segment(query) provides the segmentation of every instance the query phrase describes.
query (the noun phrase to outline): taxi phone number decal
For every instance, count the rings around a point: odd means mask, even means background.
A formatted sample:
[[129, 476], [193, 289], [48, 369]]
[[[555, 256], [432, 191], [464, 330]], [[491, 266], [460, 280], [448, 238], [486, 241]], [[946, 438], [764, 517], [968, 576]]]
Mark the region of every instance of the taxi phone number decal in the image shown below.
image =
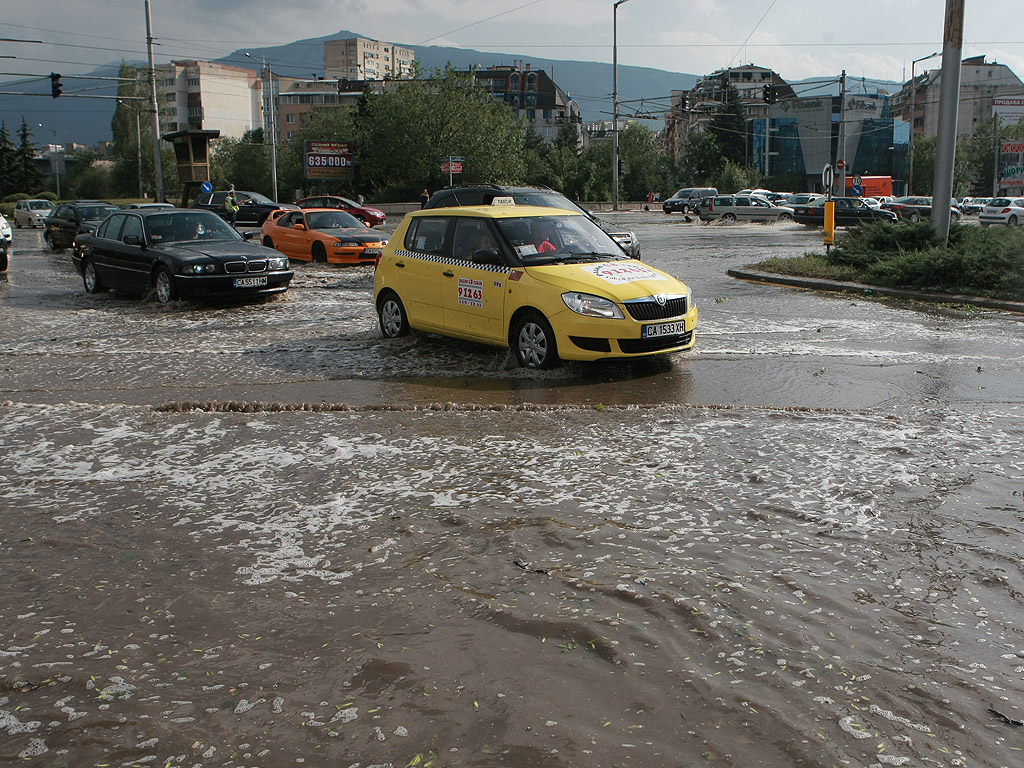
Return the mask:
[[580, 268], [612, 284], [621, 284], [644, 280], [666, 280], [664, 276], [642, 265], [634, 264], [611, 263], [585, 266]]
[[483, 291], [483, 281], [466, 278], [459, 278], [458, 289], [458, 304], [463, 305], [482, 307]]

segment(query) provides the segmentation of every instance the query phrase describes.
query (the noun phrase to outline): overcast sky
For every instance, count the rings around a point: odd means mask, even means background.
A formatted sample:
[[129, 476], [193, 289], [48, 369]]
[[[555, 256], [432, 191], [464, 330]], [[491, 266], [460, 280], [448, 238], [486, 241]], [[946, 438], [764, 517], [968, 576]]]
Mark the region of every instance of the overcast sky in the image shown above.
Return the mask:
[[[618, 8], [618, 63], [702, 75], [730, 65], [752, 63], [771, 68], [788, 80], [837, 75], [844, 68], [850, 76], [902, 81], [910, 76], [911, 61], [942, 49], [945, 0], [629, 0]], [[215, 59], [241, 48], [277, 45], [347, 30], [369, 37], [405, 45], [446, 45], [529, 57], [608, 62], [612, 60], [613, 0], [306, 0], [290, 3], [279, 0], [151, 0], [157, 63], [186, 58]], [[73, 74], [124, 58], [145, 60], [145, 0], [4, 0], [2, 16], [4, 37], [43, 41], [39, 43], [0, 43], [0, 63], [4, 75], [58, 72]], [[963, 56], [981, 55], [1009, 66], [1024, 78], [1024, 8], [1019, 0], [967, 1]], [[916, 72], [941, 66], [941, 57], [917, 64]]]

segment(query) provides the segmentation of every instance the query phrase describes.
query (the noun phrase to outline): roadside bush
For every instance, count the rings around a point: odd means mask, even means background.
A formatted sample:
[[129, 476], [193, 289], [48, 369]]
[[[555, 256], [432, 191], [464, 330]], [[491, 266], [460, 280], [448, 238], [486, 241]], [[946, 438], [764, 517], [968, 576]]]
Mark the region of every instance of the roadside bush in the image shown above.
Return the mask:
[[851, 228], [828, 257], [830, 262], [858, 267], [864, 271], [864, 282], [884, 286], [1024, 299], [1024, 230], [999, 228], [984, 229], [979, 227], [957, 225], [951, 226], [948, 244], [945, 248], [928, 223], [893, 226], [885, 223], [877, 223], [870, 226]]

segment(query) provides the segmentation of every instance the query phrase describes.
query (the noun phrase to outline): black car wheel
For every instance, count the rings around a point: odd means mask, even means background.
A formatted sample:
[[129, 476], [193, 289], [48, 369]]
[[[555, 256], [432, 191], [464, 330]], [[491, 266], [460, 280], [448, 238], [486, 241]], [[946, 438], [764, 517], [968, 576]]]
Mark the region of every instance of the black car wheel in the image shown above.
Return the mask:
[[44, 242], [47, 249], [52, 252], [55, 252], [59, 250], [56, 245], [54, 241], [52, 233], [48, 231], [44, 233]]
[[721, 217], [724, 222], [731, 223], [736, 221], [736, 216], [732, 213], [726, 213]]
[[1016, 215], [1011, 215], [1007, 221], [1007, 227], [1016, 227], [1018, 223], [1018, 219]]
[[85, 258], [82, 262], [82, 274], [85, 291], [90, 294], [95, 294], [103, 292], [107, 290], [100, 282], [93, 260], [89, 258]]
[[549, 324], [543, 316], [532, 312], [522, 316], [515, 326], [511, 338], [513, 350], [518, 364], [522, 367], [532, 369], [550, 369], [559, 362], [554, 334]]
[[684, 204], [682, 208], [682, 213], [685, 215], [690, 213], [692, 209], [691, 208], [688, 204]]
[[271, 248], [275, 248], [272, 238], [269, 236], [264, 236], [262, 243], [265, 247]]
[[314, 242], [312, 248], [312, 261], [316, 263], [327, 263], [327, 257], [324, 245], [320, 242]]
[[916, 223], [920, 220], [920, 215], [916, 212], [911, 212], [908, 217], [909, 221]]
[[166, 267], [161, 266], [157, 270], [154, 277], [154, 290], [157, 300], [161, 303], [167, 303], [177, 298], [177, 293], [171, 273]]
[[5, 248], [4, 250], [0, 251], [0, 272], [5, 272], [8, 267], [8, 254]]
[[410, 330], [407, 316], [403, 305], [399, 297], [391, 291], [386, 291], [381, 296], [378, 302], [379, 323], [383, 336], [388, 339], [396, 338], [407, 335]]
[[788, 213], [783, 213], [779, 215], [779, 220], [782, 221], [792, 221], [792, 215]]

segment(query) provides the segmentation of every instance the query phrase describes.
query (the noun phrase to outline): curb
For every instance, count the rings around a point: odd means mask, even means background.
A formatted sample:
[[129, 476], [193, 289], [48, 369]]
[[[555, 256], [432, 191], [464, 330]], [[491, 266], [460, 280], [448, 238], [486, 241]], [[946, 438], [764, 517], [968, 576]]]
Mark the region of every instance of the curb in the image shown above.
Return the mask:
[[795, 277], [748, 270], [731, 269], [726, 272], [728, 276], [747, 281], [820, 291], [857, 294], [866, 297], [886, 297], [913, 300], [930, 303], [949, 304], [966, 304], [988, 309], [1024, 314], [1024, 302], [1009, 301], [962, 295], [887, 288], [863, 284], [809, 278]]

